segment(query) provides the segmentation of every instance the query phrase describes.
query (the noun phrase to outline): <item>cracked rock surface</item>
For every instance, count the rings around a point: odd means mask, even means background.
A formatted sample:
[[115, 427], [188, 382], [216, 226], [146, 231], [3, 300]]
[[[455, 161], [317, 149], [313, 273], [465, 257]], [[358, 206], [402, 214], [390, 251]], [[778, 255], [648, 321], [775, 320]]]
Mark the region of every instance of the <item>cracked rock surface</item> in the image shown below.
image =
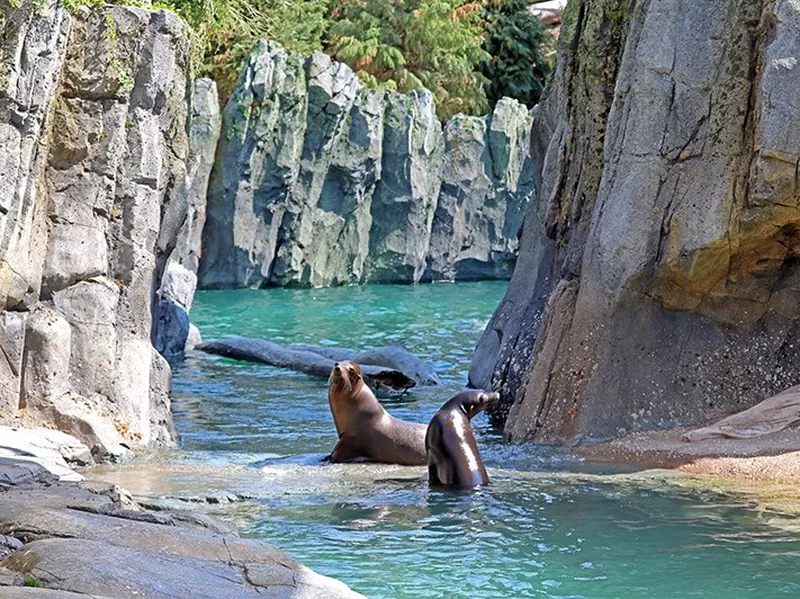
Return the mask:
[[[29, 480], [18, 486], [4, 487], [0, 480], [0, 597], [58, 599], [101, 597], [149, 599], [245, 598], [342, 599], [362, 597], [340, 582], [318, 574], [303, 566], [275, 547], [265, 543], [239, 538], [225, 526], [207, 517], [166, 511], [150, 512], [141, 509], [116, 487], [102, 483], [61, 483], [50, 480], [46, 485]], [[41, 588], [29, 589], [21, 586], [31, 576], [41, 584]], [[1, 476], [6, 466], [0, 465]]]
[[530, 205], [525, 217], [518, 260], [506, 297], [494, 315], [477, 348], [469, 375], [472, 385], [499, 390], [503, 400], [492, 416], [505, 424], [505, 438], [549, 443], [614, 437], [634, 431], [694, 424], [748, 407], [799, 382], [800, 350], [800, 187], [797, 182], [800, 153], [800, 4], [795, 0], [711, 0], [623, 2], [570, 2], [564, 14], [556, 74], [538, 110], [532, 134], [533, 174], [540, 201]]

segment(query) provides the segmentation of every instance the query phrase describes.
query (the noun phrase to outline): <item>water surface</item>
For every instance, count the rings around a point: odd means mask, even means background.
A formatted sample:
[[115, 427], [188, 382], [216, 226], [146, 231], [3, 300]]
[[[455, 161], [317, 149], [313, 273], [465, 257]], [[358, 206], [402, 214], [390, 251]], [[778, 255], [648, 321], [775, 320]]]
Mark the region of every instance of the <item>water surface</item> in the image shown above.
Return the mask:
[[[331, 450], [336, 438], [326, 399], [326, 382], [297, 373], [200, 354], [191, 357], [174, 372], [173, 407], [183, 442], [182, 451], [158, 458], [187, 468], [152, 481], [151, 493], [236, 492], [253, 497], [250, 501], [215, 507], [216, 513], [233, 522], [248, 536], [263, 538], [288, 551], [312, 569], [338, 578], [372, 598], [648, 597], [751, 598], [800, 596], [800, 535], [790, 519], [758, 508], [744, 498], [696, 489], [665, 475], [638, 476], [566, 474], [562, 471], [583, 469], [556, 451], [547, 452], [527, 446], [504, 446], [483, 414], [472, 424], [494, 484], [471, 495], [428, 490], [423, 469], [364, 465], [319, 466], [318, 459]], [[399, 342], [436, 367], [443, 385], [382, 399], [388, 410], [402, 418], [424, 422], [464, 384], [472, 350], [506, 287], [500, 282], [448, 285], [351, 287], [320, 290], [283, 289], [199, 292], [191, 315], [206, 339], [234, 334], [267, 338], [276, 341], [367, 347]]]

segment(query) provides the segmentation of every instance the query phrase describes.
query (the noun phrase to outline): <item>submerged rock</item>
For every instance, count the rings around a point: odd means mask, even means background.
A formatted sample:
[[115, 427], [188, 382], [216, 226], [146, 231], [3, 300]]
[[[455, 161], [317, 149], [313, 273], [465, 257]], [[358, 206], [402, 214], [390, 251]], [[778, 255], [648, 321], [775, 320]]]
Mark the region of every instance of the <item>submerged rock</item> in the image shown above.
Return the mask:
[[501, 391], [503, 404], [494, 417], [504, 422], [507, 439], [552, 442], [618, 436], [632, 431], [698, 423], [710, 412], [731, 413], [799, 382], [800, 337], [796, 319], [800, 306], [797, 284], [800, 273], [800, 211], [796, 168], [800, 159], [800, 82], [795, 65], [800, 58], [800, 7], [792, 0], [767, 3], [724, 0], [644, 3], [628, 14], [616, 0], [596, 2], [570, 2], [564, 16], [557, 71], [537, 111], [532, 137], [533, 172], [541, 201], [528, 207], [523, 229], [519, 257], [508, 291], [478, 345], [470, 373], [471, 384]]
[[[317, 51], [305, 60], [273, 43], [263, 41], [255, 49], [224, 112], [222, 133], [211, 183], [199, 278], [201, 287], [321, 286], [370, 282], [416, 283], [423, 279], [507, 278], [515, 256], [520, 215], [532, 194], [527, 137], [532, 119], [526, 109], [512, 100], [504, 99], [490, 118], [469, 165], [458, 156], [447, 157], [441, 122], [436, 117], [432, 94], [425, 89], [403, 94], [366, 89], [349, 67]], [[487, 168], [486, 180], [473, 186], [471, 168]], [[437, 205], [445, 203], [442, 223], [437, 223]], [[444, 197], [443, 180], [451, 186], [450, 196]]]

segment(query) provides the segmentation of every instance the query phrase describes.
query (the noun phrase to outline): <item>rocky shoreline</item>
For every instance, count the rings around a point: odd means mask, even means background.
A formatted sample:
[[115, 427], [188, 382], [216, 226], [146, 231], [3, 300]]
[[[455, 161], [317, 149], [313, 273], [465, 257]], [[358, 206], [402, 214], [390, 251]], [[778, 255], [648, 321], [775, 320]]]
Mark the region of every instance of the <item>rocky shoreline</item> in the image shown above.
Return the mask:
[[594, 462], [630, 465], [646, 469], [659, 468], [670, 469], [693, 474], [707, 475], [738, 480], [764, 480], [797, 483], [800, 479], [800, 429], [794, 428], [755, 438], [742, 439], [724, 438], [713, 438], [690, 443], [680, 439], [689, 429], [677, 428], [664, 431], [653, 431], [625, 436], [608, 442], [576, 448], [573, 453], [578, 457]]
[[206, 598], [211, 599], [263, 597], [302, 599], [342, 599], [364, 597], [337, 580], [315, 573], [272, 545], [257, 541], [241, 539], [232, 528], [208, 516], [178, 511], [144, 509], [125, 491], [114, 485], [95, 481], [61, 480], [49, 470], [58, 459], [53, 456], [18, 455], [12, 458], [0, 451], [0, 595], [6, 599], [29, 598], [75, 599], [80, 598], [147, 599]]

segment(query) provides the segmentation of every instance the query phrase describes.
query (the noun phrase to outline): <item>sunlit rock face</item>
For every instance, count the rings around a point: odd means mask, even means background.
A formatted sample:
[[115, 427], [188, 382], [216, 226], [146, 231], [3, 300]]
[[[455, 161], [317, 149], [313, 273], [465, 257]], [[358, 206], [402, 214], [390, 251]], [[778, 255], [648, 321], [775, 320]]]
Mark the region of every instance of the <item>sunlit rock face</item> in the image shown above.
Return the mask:
[[203, 251], [199, 277], [201, 287], [320, 286], [369, 282], [415, 283], [424, 280], [508, 278], [514, 265], [521, 216], [532, 194], [532, 167], [529, 158], [530, 113], [525, 107], [505, 98], [487, 118], [457, 117], [443, 127], [436, 117], [432, 95], [424, 89], [405, 94], [367, 89], [350, 68], [317, 51], [307, 59], [265, 41], [255, 48], [224, 111], [222, 132], [208, 197], [208, 222], [203, 235]]
[[[99, 455], [120, 454], [128, 447], [168, 444], [175, 441], [168, 396], [170, 368], [151, 343], [161, 332], [153, 316], [165, 268], [170, 258], [187, 271], [196, 270], [205, 188], [211, 161], [204, 167], [193, 142], [198, 122], [189, 107], [193, 91], [188, 72], [189, 47], [186, 24], [171, 12], [122, 7], [66, 12], [59, 2], [18, 2], [4, 8], [0, 66], [0, 339], [0, 417], [8, 421], [57, 427], [78, 437]], [[211, 131], [211, 155], [217, 142]]]
[[499, 389], [504, 400], [494, 415], [509, 439], [554, 442], [610, 437], [637, 430], [696, 423], [713, 414], [741, 410], [800, 380], [798, 317], [800, 313], [800, 193], [798, 183], [800, 148], [800, 6], [796, 0], [712, 0], [632, 2], [571, 2], [565, 13], [556, 74], [535, 118], [531, 150], [539, 202], [529, 206], [524, 223], [519, 257], [507, 294], [479, 342], [469, 377], [474, 386]]

